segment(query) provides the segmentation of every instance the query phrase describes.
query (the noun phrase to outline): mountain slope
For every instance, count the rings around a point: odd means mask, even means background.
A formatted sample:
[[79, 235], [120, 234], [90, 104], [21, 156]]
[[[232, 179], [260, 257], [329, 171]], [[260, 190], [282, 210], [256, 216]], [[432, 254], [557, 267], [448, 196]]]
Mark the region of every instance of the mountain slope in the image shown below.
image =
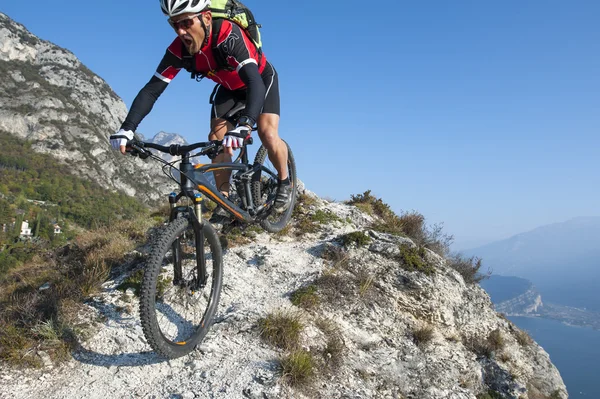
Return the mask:
[[[49, 363], [46, 370], [23, 372], [0, 368], [1, 392], [12, 398], [114, 397], [249, 398], [385, 398], [475, 399], [491, 392], [496, 397], [519, 398], [566, 398], [566, 390], [558, 372], [543, 349], [522, 334], [514, 325], [493, 310], [489, 297], [478, 285], [469, 284], [439, 256], [426, 249], [419, 256], [432, 267], [427, 273], [407, 266], [401, 252], [416, 247], [410, 239], [368, 229], [373, 218], [352, 206], [324, 201], [307, 192], [302, 198], [298, 213], [288, 234], [273, 235], [258, 231], [251, 240], [235, 245], [234, 237], [228, 235], [229, 247], [224, 254], [224, 284], [215, 324], [198, 350], [183, 358], [166, 362], [148, 351], [138, 315], [138, 300], [132, 292], [124, 294], [115, 288], [130, 274], [143, 267], [143, 263], [106, 283], [104, 291], [88, 303], [89, 319], [94, 320], [97, 333], [87, 340], [66, 365], [55, 368]], [[260, 319], [281, 311], [297, 313], [302, 326], [297, 350], [312, 355], [314, 368], [304, 385], [291, 386], [279, 367], [290, 354], [261, 338]], [[303, 306], [292, 295], [312, 286], [318, 299], [312, 306]], [[369, 238], [351, 243], [359, 233]], [[317, 224], [308, 231], [302, 228], [312, 222]], [[144, 254], [148, 248], [138, 248]]]
[[0, 73], [3, 77], [0, 83], [0, 134], [11, 134], [31, 142], [33, 151], [51, 154], [78, 175], [93, 180], [105, 188], [118, 189], [147, 201], [158, 199], [160, 195], [170, 191], [158, 164], [120, 155], [111, 150], [107, 137], [119, 127], [126, 114], [126, 106], [105, 82], [82, 64], [71, 52], [39, 38], [4, 14], [0, 13]]

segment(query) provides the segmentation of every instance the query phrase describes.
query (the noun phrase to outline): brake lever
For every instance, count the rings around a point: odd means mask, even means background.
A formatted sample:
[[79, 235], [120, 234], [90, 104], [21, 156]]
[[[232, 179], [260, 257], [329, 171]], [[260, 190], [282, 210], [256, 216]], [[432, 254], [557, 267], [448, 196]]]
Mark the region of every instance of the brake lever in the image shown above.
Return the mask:
[[135, 157], [139, 157], [141, 159], [147, 159], [151, 154], [151, 152], [143, 147], [143, 143], [136, 140], [131, 140], [127, 142], [126, 147], [126, 152]]

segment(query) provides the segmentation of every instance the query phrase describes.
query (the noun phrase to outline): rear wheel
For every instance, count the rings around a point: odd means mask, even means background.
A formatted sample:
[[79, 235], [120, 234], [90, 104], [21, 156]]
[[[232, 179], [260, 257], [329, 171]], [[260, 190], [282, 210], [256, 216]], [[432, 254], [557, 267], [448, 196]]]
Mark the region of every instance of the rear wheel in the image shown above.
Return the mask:
[[271, 173], [264, 171], [255, 173], [251, 186], [253, 202], [258, 207], [262, 207], [266, 206], [270, 208], [266, 211], [266, 215], [260, 222], [261, 226], [267, 231], [273, 233], [281, 231], [287, 224], [291, 218], [296, 201], [297, 191], [297, 174], [296, 167], [292, 151], [287, 142], [288, 158], [287, 166], [289, 178], [293, 188], [289, 207], [282, 213], [278, 214], [272, 209], [277, 193], [278, 182], [277, 175], [277, 171], [271, 162], [268, 157], [267, 149], [261, 145], [255, 157], [255, 162], [266, 167]]
[[140, 302], [140, 314], [145, 337], [154, 351], [167, 358], [176, 358], [188, 354], [200, 343], [207, 333], [211, 325], [218, 306], [222, 282], [222, 251], [216, 232], [209, 223], [204, 223], [202, 231], [203, 239], [202, 245], [204, 254], [206, 278], [203, 282], [200, 278], [197, 265], [196, 234], [191, 223], [187, 218], [181, 217], [169, 223], [159, 234], [151, 249], [143, 279]]

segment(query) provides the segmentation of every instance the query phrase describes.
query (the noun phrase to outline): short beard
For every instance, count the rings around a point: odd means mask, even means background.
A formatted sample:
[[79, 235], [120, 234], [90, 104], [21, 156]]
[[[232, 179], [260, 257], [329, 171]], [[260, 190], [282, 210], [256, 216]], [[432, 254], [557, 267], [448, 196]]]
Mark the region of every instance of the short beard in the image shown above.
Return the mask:
[[185, 43], [186, 48], [190, 54], [194, 54], [199, 52], [200, 50], [200, 48], [195, 48], [197, 47], [196, 42], [197, 41], [193, 41], [189, 46], [186, 44]]

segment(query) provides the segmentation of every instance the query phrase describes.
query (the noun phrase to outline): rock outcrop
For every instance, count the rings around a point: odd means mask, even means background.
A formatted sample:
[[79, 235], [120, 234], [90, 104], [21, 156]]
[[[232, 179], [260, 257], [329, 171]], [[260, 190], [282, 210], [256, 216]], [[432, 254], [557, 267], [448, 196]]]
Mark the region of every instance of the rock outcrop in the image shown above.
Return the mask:
[[37, 37], [4, 14], [0, 13], [0, 72], [3, 78], [0, 84], [0, 134], [11, 134], [34, 143], [32, 148], [36, 151], [50, 154], [60, 160], [76, 174], [94, 181], [106, 188], [123, 191], [146, 201], [156, 200], [163, 194], [169, 192], [172, 185], [162, 173], [160, 165], [155, 162], [143, 162], [132, 157], [125, 157], [111, 150], [108, 136], [119, 127], [126, 114], [126, 106], [105, 81], [88, 69], [69, 51]]
[[542, 299], [540, 294], [532, 285], [529, 290], [515, 298], [496, 304], [495, 307], [498, 312], [510, 315], [526, 315], [539, 313], [543, 305]]

